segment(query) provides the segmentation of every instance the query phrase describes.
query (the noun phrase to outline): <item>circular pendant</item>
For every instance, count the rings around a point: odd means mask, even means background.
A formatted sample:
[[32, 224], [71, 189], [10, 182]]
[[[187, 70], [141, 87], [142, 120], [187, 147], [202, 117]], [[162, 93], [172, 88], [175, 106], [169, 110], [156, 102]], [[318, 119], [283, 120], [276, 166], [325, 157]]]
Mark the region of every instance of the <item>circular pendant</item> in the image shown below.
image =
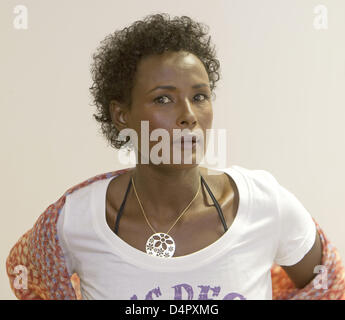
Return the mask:
[[146, 252], [151, 255], [161, 257], [168, 258], [172, 257], [175, 251], [175, 243], [172, 237], [169, 235], [165, 233], [155, 233], [147, 240], [146, 247]]

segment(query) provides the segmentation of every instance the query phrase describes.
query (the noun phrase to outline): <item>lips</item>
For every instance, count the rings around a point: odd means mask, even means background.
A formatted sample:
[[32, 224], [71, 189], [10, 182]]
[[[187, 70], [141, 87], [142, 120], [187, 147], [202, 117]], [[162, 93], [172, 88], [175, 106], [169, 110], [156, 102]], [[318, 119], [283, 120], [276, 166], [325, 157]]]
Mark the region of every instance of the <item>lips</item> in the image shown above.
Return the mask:
[[191, 134], [187, 134], [189, 135], [184, 135], [175, 139], [173, 142], [174, 143], [182, 143], [180, 144], [189, 143], [193, 143], [193, 144], [199, 141], [200, 140], [198, 136]]
[[182, 136], [181, 140], [178, 140], [175, 142], [178, 143], [179, 141], [182, 143], [180, 144], [189, 143], [194, 143], [192, 144], [196, 143], [196, 139], [197, 138], [193, 137], [189, 139], [184, 139]]

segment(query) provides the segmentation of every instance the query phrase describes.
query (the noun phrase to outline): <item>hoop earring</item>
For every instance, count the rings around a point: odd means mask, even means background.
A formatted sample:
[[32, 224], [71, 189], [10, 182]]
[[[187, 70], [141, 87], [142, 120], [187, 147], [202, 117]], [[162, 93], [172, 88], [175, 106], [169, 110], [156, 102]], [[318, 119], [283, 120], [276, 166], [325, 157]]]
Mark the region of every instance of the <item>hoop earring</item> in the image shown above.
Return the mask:
[[131, 140], [129, 136], [128, 137], [129, 139], [127, 140], [127, 136], [124, 136], [119, 133], [118, 137], [116, 138], [116, 142], [120, 144], [121, 144], [121, 148], [123, 147], [127, 149], [127, 151], [129, 151], [133, 150], [134, 146], [132, 141]]

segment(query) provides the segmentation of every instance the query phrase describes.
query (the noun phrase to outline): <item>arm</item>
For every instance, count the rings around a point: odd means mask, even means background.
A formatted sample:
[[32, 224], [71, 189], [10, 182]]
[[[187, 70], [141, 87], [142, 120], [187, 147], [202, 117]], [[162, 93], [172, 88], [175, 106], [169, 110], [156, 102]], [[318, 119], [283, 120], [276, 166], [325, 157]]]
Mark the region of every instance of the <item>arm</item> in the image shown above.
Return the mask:
[[[271, 267], [272, 285], [272, 296], [273, 300], [345, 300], [345, 270], [336, 247], [332, 245], [313, 217], [313, 219], [316, 225], [318, 238], [320, 239], [322, 250], [322, 256], [320, 265], [325, 266], [326, 273], [317, 273], [314, 279], [310, 271], [312, 267], [318, 260], [318, 249], [319, 244], [316, 242], [313, 247], [301, 261], [295, 265], [287, 267], [301, 269], [299, 266], [305, 264], [308, 270], [304, 271], [289, 270], [285, 271], [286, 267], [282, 267], [276, 264]], [[327, 289], [321, 286], [323, 279], [327, 279]], [[308, 278], [312, 279], [306, 285], [305, 283], [309, 280]], [[291, 272], [289, 276], [287, 272]]]
[[[57, 234], [56, 226], [60, 210], [65, 202], [65, 195], [55, 203], [49, 206], [39, 217], [34, 226], [21, 237], [11, 250], [6, 262], [6, 268], [10, 283], [11, 288], [18, 299], [25, 300], [48, 299], [74, 299], [76, 298], [65, 263]], [[19, 266], [26, 271], [19, 273], [15, 268]], [[22, 281], [18, 282], [18, 278], [22, 278]]]
[[[103, 179], [126, 172], [129, 169], [121, 169], [116, 171], [100, 174], [84, 181], [67, 190], [63, 196], [57, 201], [51, 205], [42, 213], [33, 227], [23, 235], [11, 250], [6, 262], [6, 268], [12, 290], [18, 299], [54, 299], [58, 300], [65, 299], [82, 299], [80, 288], [80, 280], [77, 273], [69, 274], [59, 237], [57, 228], [59, 215], [62, 211], [67, 195], [98, 180]], [[16, 280], [19, 276], [15, 268], [19, 265], [24, 266], [27, 271], [27, 289], [16, 289]]]
[[316, 235], [315, 242], [313, 246], [310, 250], [303, 258], [303, 259], [296, 264], [291, 266], [282, 266], [282, 267], [297, 288], [303, 288], [315, 278], [316, 274], [314, 271], [315, 266], [321, 265], [322, 259], [322, 246], [320, 236], [317, 230]]

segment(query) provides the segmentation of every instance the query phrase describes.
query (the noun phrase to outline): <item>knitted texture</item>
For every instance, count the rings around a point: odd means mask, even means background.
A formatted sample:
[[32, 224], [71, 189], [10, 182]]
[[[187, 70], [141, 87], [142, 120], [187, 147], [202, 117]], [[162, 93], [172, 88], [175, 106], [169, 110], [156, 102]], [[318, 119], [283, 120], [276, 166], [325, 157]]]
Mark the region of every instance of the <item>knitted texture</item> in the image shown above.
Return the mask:
[[[129, 168], [101, 174], [93, 177], [67, 190], [61, 198], [45, 210], [39, 217], [34, 226], [21, 237], [11, 250], [6, 262], [6, 268], [11, 288], [18, 299], [25, 300], [78, 300], [82, 299], [80, 288], [80, 280], [76, 272], [72, 275], [68, 273], [57, 233], [57, 223], [60, 212], [64, 205], [67, 195], [96, 181], [109, 178], [127, 172]], [[326, 237], [317, 222], [313, 218], [320, 236], [323, 250], [322, 265], [326, 267], [327, 273], [327, 290], [314, 284], [321, 281], [323, 274], [316, 275], [315, 279], [302, 289], [296, 288], [284, 270], [278, 265], [274, 264], [271, 269], [272, 283], [272, 297], [275, 301], [279, 299], [300, 300], [345, 300], [345, 270], [337, 250]], [[26, 286], [17, 278], [23, 278]], [[25, 271], [18, 272], [23, 266]]]
[[[64, 205], [67, 195], [96, 181], [109, 178], [113, 176], [124, 173], [129, 169], [125, 169], [112, 172], [101, 174], [87, 180], [67, 190], [61, 198], [53, 204], [48, 207], [39, 217], [34, 226], [21, 237], [11, 250], [6, 262], [6, 266], [11, 288], [18, 299], [25, 300], [74, 300], [78, 298], [73, 287], [74, 283], [71, 282], [71, 276], [68, 272], [62, 250], [60, 246], [57, 231], [57, 223], [60, 212]], [[18, 266], [24, 266], [26, 271], [25, 274], [27, 286], [24, 288], [18, 284], [17, 278], [24, 275], [15, 268]]]

